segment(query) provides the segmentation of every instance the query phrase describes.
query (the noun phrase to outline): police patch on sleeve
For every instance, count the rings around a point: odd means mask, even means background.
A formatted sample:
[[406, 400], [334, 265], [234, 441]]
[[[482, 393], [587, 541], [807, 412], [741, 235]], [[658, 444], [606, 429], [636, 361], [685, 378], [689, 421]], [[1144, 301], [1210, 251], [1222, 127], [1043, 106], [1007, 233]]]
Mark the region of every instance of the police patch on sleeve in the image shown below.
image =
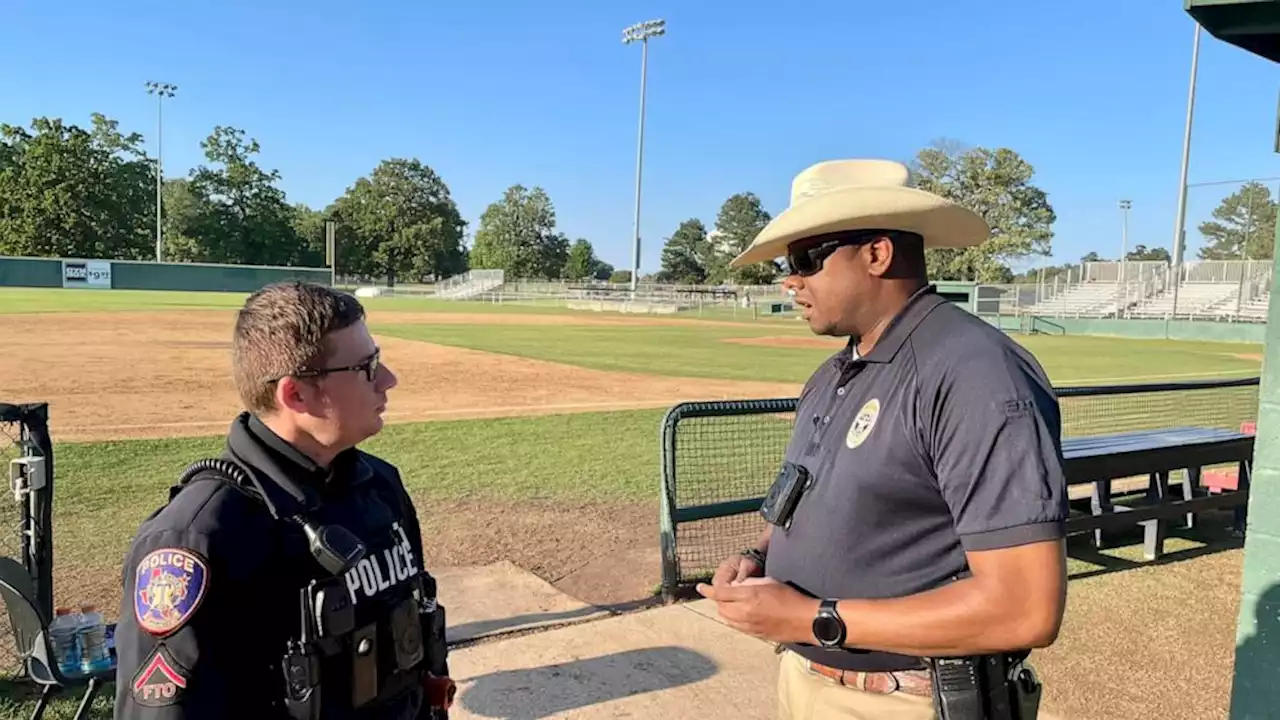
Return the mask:
[[208, 586], [208, 566], [204, 559], [190, 550], [175, 548], [164, 548], [150, 552], [137, 564], [134, 593], [135, 614], [140, 627], [153, 635], [167, 636], [179, 629], [194, 613], [200, 604]]
[[151, 707], [158, 707], [175, 704], [180, 700], [188, 684], [186, 675], [161, 643], [139, 668], [133, 679], [131, 690], [134, 700], [140, 705]]

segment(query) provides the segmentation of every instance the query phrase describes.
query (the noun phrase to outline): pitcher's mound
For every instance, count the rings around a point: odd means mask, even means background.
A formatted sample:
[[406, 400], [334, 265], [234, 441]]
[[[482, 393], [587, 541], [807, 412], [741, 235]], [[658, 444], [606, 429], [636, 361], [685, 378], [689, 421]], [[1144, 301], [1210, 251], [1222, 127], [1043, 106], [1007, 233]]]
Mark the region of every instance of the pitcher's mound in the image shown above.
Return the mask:
[[723, 341], [737, 344], [774, 347], [790, 347], [805, 348], [838, 349], [847, 344], [847, 340], [840, 338], [793, 336], [766, 336], [762, 337], [727, 338]]
[[509, 562], [503, 561], [483, 566], [442, 568], [431, 572], [438, 582], [438, 598], [446, 611], [448, 640], [451, 644], [501, 634], [547, 626], [580, 622], [609, 615], [608, 611], [575, 599], [559, 591], [547, 582]]

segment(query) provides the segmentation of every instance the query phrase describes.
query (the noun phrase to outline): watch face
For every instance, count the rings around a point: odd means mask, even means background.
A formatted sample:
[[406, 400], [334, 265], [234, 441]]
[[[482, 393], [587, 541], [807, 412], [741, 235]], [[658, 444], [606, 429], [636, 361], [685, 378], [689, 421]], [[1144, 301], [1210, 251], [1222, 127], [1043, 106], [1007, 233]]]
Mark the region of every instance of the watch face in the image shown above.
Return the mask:
[[826, 642], [836, 642], [840, 639], [841, 630], [840, 623], [836, 618], [827, 616], [818, 616], [814, 622], [814, 633], [817, 639]]

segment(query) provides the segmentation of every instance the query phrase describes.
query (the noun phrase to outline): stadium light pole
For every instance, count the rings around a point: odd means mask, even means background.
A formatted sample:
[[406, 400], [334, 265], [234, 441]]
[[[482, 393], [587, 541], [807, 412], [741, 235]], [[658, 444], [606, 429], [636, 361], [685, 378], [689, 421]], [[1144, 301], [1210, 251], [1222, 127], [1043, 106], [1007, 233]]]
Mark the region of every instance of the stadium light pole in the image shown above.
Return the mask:
[[1131, 207], [1131, 201], [1127, 199], [1121, 199], [1118, 204], [1122, 214], [1122, 246], [1119, 261], [1119, 281], [1117, 291], [1121, 294], [1120, 303], [1117, 307], [1117, 318], [1122, 310], [1122, 306], [1127, 299], [1127, 231], [1129, 211]]
[[[1195, 24], [1183, 145], [1182, 151], [1178, 205], [1173, 248], [1173, 303], [1171, 315], [1176, 314], [1176, 311], [1185, 243], [1185, 228], [1186, 204], [1188, 187], [1187, 180], [1192, 132], [1198, 63], [1201, 33], [1201, 24]], [[1168, 328], [1168, 317], [1166, 317], [1166, 337]]]
[[633, 243], [633, 251], [630, 288], [633, 298], [638, 286], [638, 274], [640, 259], [640, 218], [645, 109], [647, 70], [647, 51], [649, 38], [665, 35], [665, 20], [659, 19], [642, 22], [623, 29], [622, 44], [641, 43], [642, 51], [639, 120], [635, 188], [635, 209]]
[[162, 106], [164, 97], [172, 98], [176, 94], [177, 86], [172, 84], [149, 81], [145, 84], [148, 94], [157, 96], [157, 150], [156, 173], [156, 263], [162, 262], [162, 133]]
[[1127, 230], [1129, 214], [1131, 207], [1131, 200], [1124, 199], [1119, 201], [1118, 205], [1122, 213], [1122, 250], [1120, 260], [1123, 267], [1126, 260], [1127, 252]]

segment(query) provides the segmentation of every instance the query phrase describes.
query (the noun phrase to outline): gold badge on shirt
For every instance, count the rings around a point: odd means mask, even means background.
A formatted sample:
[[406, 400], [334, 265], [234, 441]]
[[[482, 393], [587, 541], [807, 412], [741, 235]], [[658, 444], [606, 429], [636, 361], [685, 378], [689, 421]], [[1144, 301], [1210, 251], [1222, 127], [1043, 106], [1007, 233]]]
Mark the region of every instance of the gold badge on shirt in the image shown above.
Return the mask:
[[880, 410], [880, 401], [873, 398], [861, 407], [851, 424], [846, 437], [846, 444], [848, 448], [853, 449], [861, 445], [870, 434], [876, 423]]

